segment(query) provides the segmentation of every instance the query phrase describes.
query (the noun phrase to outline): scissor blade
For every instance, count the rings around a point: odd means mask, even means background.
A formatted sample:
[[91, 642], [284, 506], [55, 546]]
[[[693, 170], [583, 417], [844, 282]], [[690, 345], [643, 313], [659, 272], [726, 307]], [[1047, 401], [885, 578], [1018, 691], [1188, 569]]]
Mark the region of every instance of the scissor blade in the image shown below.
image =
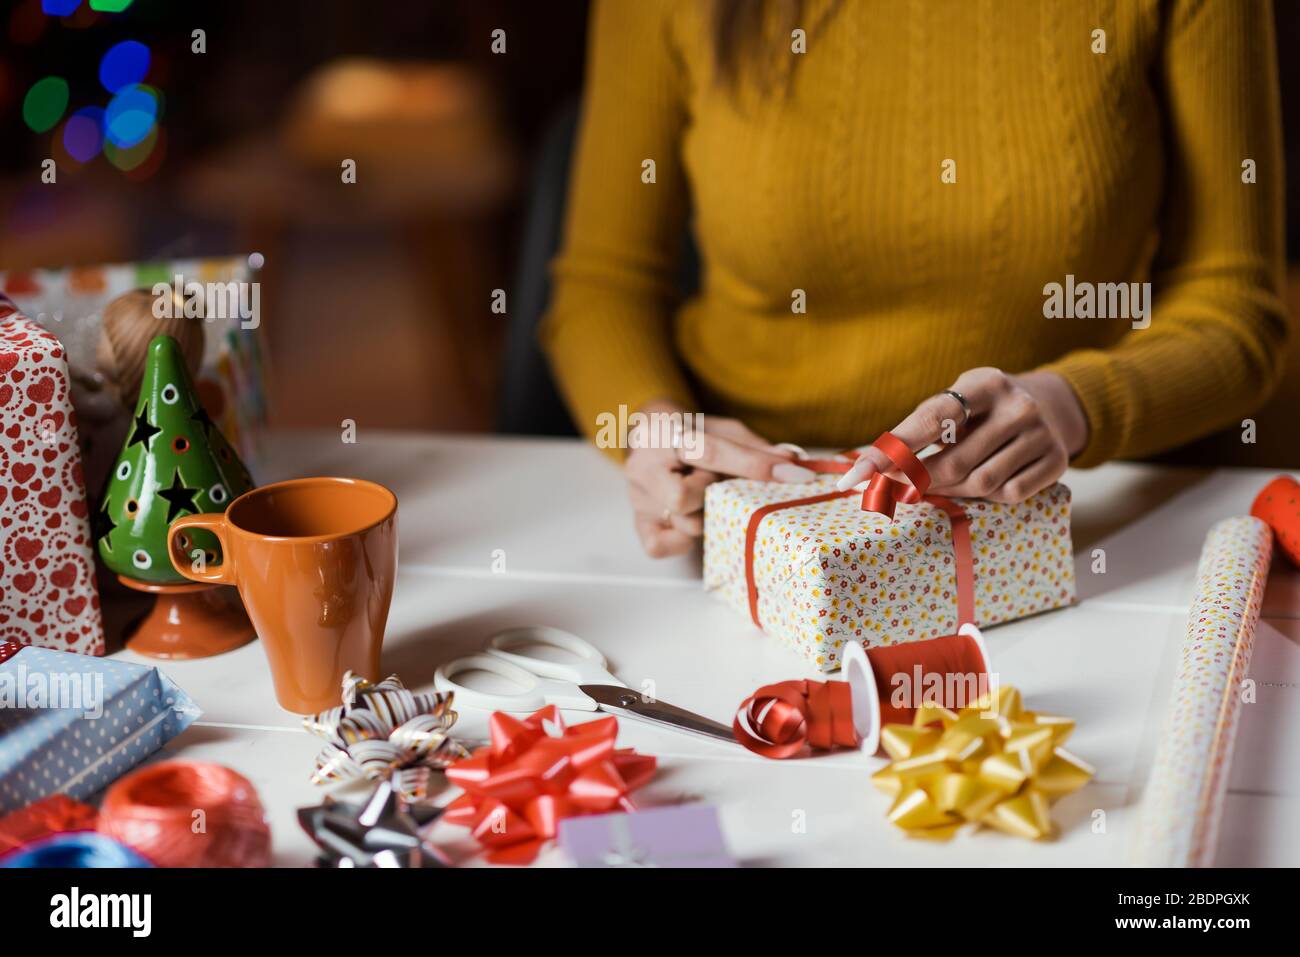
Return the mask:
[[580, 689], [597, 703], [602, 711], [614, 713], [731, 743], [737, 743], [730, 727], [659, 700], [644, 700], [641, 694], [626, 687], [607, 685], [582, 685]]

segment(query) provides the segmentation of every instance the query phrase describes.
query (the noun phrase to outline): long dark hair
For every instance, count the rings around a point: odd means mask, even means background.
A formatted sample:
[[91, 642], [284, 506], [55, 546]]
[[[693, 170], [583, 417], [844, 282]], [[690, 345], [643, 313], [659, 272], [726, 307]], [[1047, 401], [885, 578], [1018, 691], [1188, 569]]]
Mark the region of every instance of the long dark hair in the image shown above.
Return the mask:
[[751, 77], [760, 88], [768, 89], [780, 82], [783, 74], [778, 68], [779, 61], [767, 47], [774, 36], [777, 42], [788, 44], [791, 32], [801, 26], [804, 10], [804, 0], [712, 0], [712, 43], [717, 81], [734, 89], [742, 75]]

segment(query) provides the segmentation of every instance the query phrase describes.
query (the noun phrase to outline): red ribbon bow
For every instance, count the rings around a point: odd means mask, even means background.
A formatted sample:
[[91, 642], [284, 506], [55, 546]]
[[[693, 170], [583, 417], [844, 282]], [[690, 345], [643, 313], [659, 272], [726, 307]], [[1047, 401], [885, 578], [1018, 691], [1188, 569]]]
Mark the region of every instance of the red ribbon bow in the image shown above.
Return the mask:
[[885, 453], [891, 461], [909, 480], [910, 486], [891, 478], [882, 472], [877, 472], [869, 481], [862, 498], [862, 510], [879, 513], [893, 519], [896, 504], [914, 504], [923, 500], [930, 483], [930, 476], [922, 463], [903, 442], [891, 433], [886, 432], [874, 442], [873, 446]]
[[490, 718], [491, 743], [447, 768], [446, 777], [466, 792], [448, 806], [442, 820], [471, 828], [473, 837], [489, 849], [488, 859], [496, 863], [527, 863], [535, 857], [544, 841], [554, 838], [561, 818], [636, 809], [627, 794], [652, 778], [657, 760], [629, 749], [616, 749], [617, 720], [612, 716], [566, 728], [558, 709], [551, 704], [522, 721], [499, 711]]
[[780, 759], [792, 756], [808, 745], [817, 750], [828, 750], [834, 747], [857, 747], [859, 739], [853, 723], [850, 685], [844, 681], [819, 682], [808, 680], [792, 680], [762, 687], [742, 703], [733, 722], [733, 732], [738, 742], [751, 751], [768, 758]]
[[[945, 497], [925, 494], [931, 481], [928, 471], [907, 445], [891, 433], [886, 432], [873, 443], [908, 480], [910, 486], [877, 471], [862, 494], [862, 510], [894, 518], [896, 504], [932, 503], [942, 509], [951, 521], [956, 568], [958, 625], [974, 621], [973, 560], [970, 537], [969, 518], [962, 507]], [[745, 552], [745, 567], [750, 614], [755, 624], [762, 627], [758, 612], [758, 588], [754, 573], [754, 551], [759, 527], [763, 519], [773, 512], [788, 508], [813, 504], [854, 495], [852, 489], [774, 503], [757, 508], [752, 514], [746, 531]], [[805, 460], [798, 464], [815, 472], [841, 474], [848, 472], [853, 464], [843, 459]]]

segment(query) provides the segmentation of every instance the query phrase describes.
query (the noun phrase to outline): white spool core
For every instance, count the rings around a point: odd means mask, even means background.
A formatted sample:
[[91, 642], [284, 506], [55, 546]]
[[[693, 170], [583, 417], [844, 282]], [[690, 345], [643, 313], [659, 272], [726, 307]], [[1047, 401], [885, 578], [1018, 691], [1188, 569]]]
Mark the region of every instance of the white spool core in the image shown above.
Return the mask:
[[862, 643], [851, 640], [845, 647], [842, 657], [842, 672], [845, 680], [850, 686], [853, 724], [860, 740], [860, 749], [870, 755], [875, 754], [879, 746], [881, 709], [874, 674]]
[[992, 673], [991, 661], [984, 638], [977, 626], [972, 623], [967, 623], [960, 626], [958, 633], [970, 636], [975, 642], [981, 654], [984, 674], [991, 677]]

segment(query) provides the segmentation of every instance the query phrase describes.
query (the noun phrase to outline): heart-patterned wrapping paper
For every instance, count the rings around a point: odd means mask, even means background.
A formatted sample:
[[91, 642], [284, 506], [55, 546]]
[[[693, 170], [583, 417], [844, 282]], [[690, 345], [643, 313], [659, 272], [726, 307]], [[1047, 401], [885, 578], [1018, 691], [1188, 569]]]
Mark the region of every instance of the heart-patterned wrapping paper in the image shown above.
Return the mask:
[[1243, 516], [1222, 520], [1210, 529], [1199, 561], [1196, 586], [1168, 709], [1144, 795], [1134, 862], [1142, 866], [1180, 867], [1212, 865], [1235, 737], [1272, 551], [1272, 531], [1258, 518]]
[[[933, 638], [957, 632], [957, 581], [951, 521], [941, 508], [929, 502], [899, 505], [894, 520], [863, 510], [858, 495], [777, 510], [761, 520], [754, 547], [754, 569], [761, 626], [824, 673], [839, 669], [844, 642], [855, 639], [871, 647]], [[1015, 506], [971, 499], [953, 499], [969, 516], [973, 566], [975, 623], [984, 627], [1071, 604], [1075, 601], [1074, 563], [1070, 533], [1071, 491], [1059, 482]], [[834, 478], [800, 485], [737, 479], [711, 484], [706, 493], [704, 541], [704, 586], [749, 618], [745, 544], [750, 515], [763, 506], [835, 491]]]
[[65, 354], [58, 338], [21, 314], [6, 298], [0, 296], [0, 643], [10, 640], [79, 654], [104, 655], [105, 643], [96, 584], [87, 504]]

